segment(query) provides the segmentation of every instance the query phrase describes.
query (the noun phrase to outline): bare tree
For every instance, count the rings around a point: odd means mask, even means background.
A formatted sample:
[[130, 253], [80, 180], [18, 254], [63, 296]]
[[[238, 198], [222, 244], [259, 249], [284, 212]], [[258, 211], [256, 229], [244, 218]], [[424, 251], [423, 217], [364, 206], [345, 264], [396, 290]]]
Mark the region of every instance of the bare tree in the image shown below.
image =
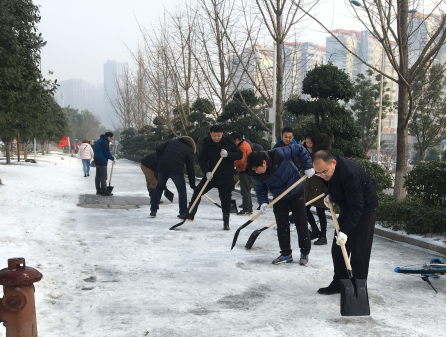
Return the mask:
[[[407, 195], [404, 186], [404, 177], [407, 173], [408, 149], [408, 124], [412, 115], [413, 107], [412, 91], [417, 84], [416, 78], [421, 74], [427, 72], [437, 57], [441, 49], [445, 45], [446, 31], [445, 26], [446, 20], [445, 15], [434, 14], [437, 11], [442, 13], [444, 1], [436, 0], [430, 3], [431, 8], [423, 7], [424, 3], [417, 0], [400, 0], [395, 2], [390, 0], [361, 0], [361, 6], [356, 0], [348, 3], [353, 14], [365, 28], [380, 44], [384, 50], [387, 58], [398, 75], [397, 79], [384, 73], [376, 67], [370, 64], [360, 55], [341, 42], [335, 34], [299, 3], [294, 2], [301, 10], [316, 21], [329, 33], [350, 53], [367, 66], [398, 84], [397, 158], [394, 194], [399, 200], [403, 200]], [[427, 34], [422, 39], [420, 28], [426, 28]], [[422, 11], [429, 14], [418, 14]]]
[[121, 73], [117, 73], [115, 76], [116, 100], [107, 93], [107, 95], [115, 113], [115, 116], [110, 116], [111, 123], [115, 129], [120, 130], [126, 129], [134, 126], [132, 122], [133, 122], [134, 114], [136, 103], [136, 99], [134, 95], [133, 85], [132, 80], [132, 76], [131, 72], [128, 67], [124, 67]]

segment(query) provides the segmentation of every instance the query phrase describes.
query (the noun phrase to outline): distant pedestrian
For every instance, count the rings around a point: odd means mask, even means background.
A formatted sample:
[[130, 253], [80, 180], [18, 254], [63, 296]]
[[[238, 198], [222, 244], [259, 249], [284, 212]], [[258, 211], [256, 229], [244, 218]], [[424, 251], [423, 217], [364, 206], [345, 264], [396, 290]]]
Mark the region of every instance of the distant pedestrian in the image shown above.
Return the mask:
[[84, 177], [88, 177], [89, 176], [90, 166], [91, 159], [94, 157], [94, 153], [92, 148], [88, 141], [89, 140], [83, 140], [81, 145], [79, 147], [79, 155], [82, 160], [84, 173]]
[[243, 154], [242, 159], [234, 161], [234, 165], [239, 173], [239, 179], [242, 198], [242, 210], [237, 215], [248, 215], [253, 213], [252, 197], [250, 192], [251, 186], [251, 180], [246, 172], [245, 173], [246, 168], [247, 158], [250, 153], [252, 153], [252, 149], [249, 143], [243, 139], [243, 138], [239, 133], [233, 132], [230, 136], [239, 147]]
[[[327, 229], [327, 221], [325, 213], [326, 207], [322, 198], [305, 207], [306, 208], [307, 214], [307, 221], [311, 225], [310, 240], [319, 239], [313, 244], [318, 245], [326, 245], [327, 243], [326, 233]], [[321, 133], [317, 129], [313, 129], [306, 133], [304, 147], [308, 150], [311, 157], [318, 151], [323, 150], [330, 151], [331, 147], [331, 140], [329, 136]], [[315, 175], [306, 181], [304, 190], [306, 202], [315, 198], [323, 193], [327, 193], [327, 188], [320, 177]], [[316, 209], [320, 224], [321, 232], [316, 223], [314, 216], [310, 210], [313, 205]]]
[[107, 192], [107, 168], [108, 160], [115, 161], [115, 159], [111, 153], [109, 147], [109, 143], [113, 140], [114, 136], [112, 132], [106, 132], [105, 134], [101, 134], [100, 139], [96, 141], [94, 148], [94, 158], [96, 165], [96, 175], [95, 179], [96, 193], [98, 195], [110, 196], [114, 194]]
[[163, 192], [166, 188], [166, 183], [168, 179], [172, 180], [177, 188], [179, 199], [179, 218], [185, 218], [187, 211], [187, 194], [184, 173], [185, 163], [187, 171], [190, 186], [193, 190], [196, 187], [195, 182], [195, 168], [194, 164], [195, 158], [194, 156], [196, 148], [195, 141], [190, 137], [184, 136], [178, 139], [168, 141], [162, 144], [156, 149], [156, 153], [159, 159], [158, 168], [158, 181], [152, 197], [151, 206], [151, 211], [150, 216], [155, 218], [158, 208], [159, 202]]

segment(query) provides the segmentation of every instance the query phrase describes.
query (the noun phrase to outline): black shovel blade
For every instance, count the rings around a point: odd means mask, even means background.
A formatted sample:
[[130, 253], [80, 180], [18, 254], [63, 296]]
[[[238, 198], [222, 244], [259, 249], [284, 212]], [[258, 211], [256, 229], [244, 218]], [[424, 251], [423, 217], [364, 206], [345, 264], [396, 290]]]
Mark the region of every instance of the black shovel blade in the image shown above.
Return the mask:
[[239, 233], [240, 233], [240, 231], [254, 221], [250, 220], [248, 220], [248, 221], [237, 229], [234, 235], [233, 241], [232, 245], [231, 250], [233, 249], [237, 241]]
[[107, 186], [107, 189], [108, 193], [112, 193], [114, 187], [112, 186]]
[[183, 221], [171, 227], [170, 230], [173, 230], [178, 227], [184, 224], [186, 220], [185, 218]]
[[174, 195], [173, 193], [166, 188], [164, 191], [164, 196], [171, 202], [173, 201]]
[[236, 213], [237, 215], [238, 211], [236, 201], [237, 200], [232, 199], [231, 202], [230, 209], [230, 213]]
[[340, 282], [341, 297], [340, 302], [340, 312], [342, 316], [370, 316], [370, 309], [368, 296], [367, 289], [367, 279], [341, 279]]
[[268, 227], [264, 227], [264, 228], [256, 230], [252, 233], [247, 242], [245, 246], [246, 249], [249, 250], [251, 249], [258, 236], [262, 233], [261, 232], [267, 229], [268, 229]]

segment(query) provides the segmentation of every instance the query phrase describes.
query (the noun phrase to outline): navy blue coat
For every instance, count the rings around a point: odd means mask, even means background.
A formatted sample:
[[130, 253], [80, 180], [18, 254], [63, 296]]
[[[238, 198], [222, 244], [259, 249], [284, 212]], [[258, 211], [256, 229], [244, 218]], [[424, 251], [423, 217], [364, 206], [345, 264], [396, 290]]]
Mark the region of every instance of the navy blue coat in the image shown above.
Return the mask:
[[[265, 173], [261, 174], [257, 174], [252, 169], [247, 167], [246, 171], [250, 177], [255, 181], [255, 190], [257, 198], [259, 204], [268, 203], [268, 190], [270, 190], [274, 198], [278, 197], [282, 193], [288, 188], [301, 178], [301, 174], [293, 161], [295, 157], [299, 158], [305, 170], [313, 168], [312, 161], [306, 149], [302, 146], [298, 144], [293, 144], [286, 147], [273, 149], [269, 151], [265, 151], [267, 166]], [[305, 182], [302, 182], [281, 199], [286, 200], [295, 195], [303, 188]]]
[[115, 160], [115, 159], [111, 153], [109, 147], [109, 142], [108, 138], [104, 135], [102, 133], [99, 140], [95, 142], [94, 149], [94, 160], [97, 166], [107, 166], [108, 160], [109, 159], [113, 161]]
[[362, 226], [358, 222], [362, 215], [370, 213], [378, 207], [378, 199], [374, 185], [369, 177], [360, 165], [348, 159], [337, 156], [333, 156], [337, 163], [333, 175], [329, 181], [322, 180], [327, 185], [329, 194], [332, 201], [340, 206], [341, 214], [345, 220], [340, 230], [347, 235], [355, 229], [357, 225]]

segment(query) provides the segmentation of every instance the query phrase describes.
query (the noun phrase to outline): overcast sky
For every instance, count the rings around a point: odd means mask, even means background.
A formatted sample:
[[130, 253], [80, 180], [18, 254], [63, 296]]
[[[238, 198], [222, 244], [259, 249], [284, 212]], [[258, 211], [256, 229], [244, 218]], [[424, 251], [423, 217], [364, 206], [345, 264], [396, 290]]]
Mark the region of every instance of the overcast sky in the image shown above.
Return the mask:
[[[156, 23], [165, 6], [168, 10], [181, 3], [179, 0], [78, 0], [74, 1], [60, 0], [33, 0], [39, 6], [42, 18], [39, 27], [43, 37], [48, 43], [42, 50], [42, 71], [47, 78], [48, 69], [53, 71], [52, 79], [65, 80], [72, 78], [79, 78], [94, 84], [103, 83], [103, 64], [109, 59], [132, 64], [132, 58], [125, 44], [129, 46], [131, 50], [136, 50], [141, 35], [137, 24], [137, 20], [144, 26], [149, 27], [151, 23]], [[359, 25], [350, 15], [343, 0], [326, 0], [318, 8], [318, 18], [331, 28], [360, 29]], [[304, 23], [305, 29], [300, 37], [300, 42], [314, 42], [325, 46], [325, 37], [329, 35], [322, 32], [318, 25], [309, 20]]]

